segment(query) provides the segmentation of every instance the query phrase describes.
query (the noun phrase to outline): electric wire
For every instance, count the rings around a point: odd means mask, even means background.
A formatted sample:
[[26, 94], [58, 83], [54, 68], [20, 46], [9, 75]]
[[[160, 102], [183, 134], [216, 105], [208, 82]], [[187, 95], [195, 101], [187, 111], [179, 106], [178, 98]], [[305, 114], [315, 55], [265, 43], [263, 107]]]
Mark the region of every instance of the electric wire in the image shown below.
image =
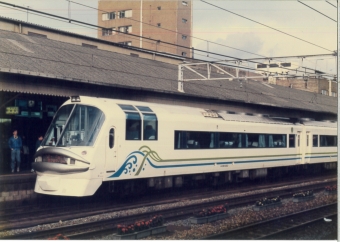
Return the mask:
[[[37, 12], [40, 14], [31, 13], [31, 14], [56, 20], [66, 23], [68, 21], [69, 23], [88, 28], [87, 25], [91, 26], [91, 29], [99, 28], [106, 29], [106, 28], [99, 26], [94, 25], [75, 20], [71, 20], [60, 16], [48, 14], [48, 13], [43, 12], [31, 9], [23, 8], [25, 7], [15, 6], [20, 8], [25, 10], [25, 11], [13, 8], [11, 8], [11, 9], [23, 12], [26, 12], [26, 10]], [[202, 53], [207, 53], [219, 56], [232, 58], [239, 61], [248, 61], [246, 60], [235, 57], [221, 54], [207, 51], [198, 49], [195, 49], [195, 51], [204, 52]], [[297, 72], [301, 72], [307, 74], [316, 74], [314, 73], [306, 73], [305, 71], [301, 71], [293, 69], [281, 67], [281, 69], [284, 69], [290, 71]], [[177, 46], [190, 49], [189, 47], [177, 45], [175, 44], [164, 42], [160, 42], [165, 44], [169, 44], [172, 46]], [[130, 35], [139, 39], [140, 37], [139, 35], [135, 35], [118, 31], [114, 31], [116, 32], [125, 34]], [[258, 64], [265, 64], [261, 62], [249, 61], [247, 62]], [[261, 70], [261, 72], [270, 73], [274, 73], [271, 71], [267, 71]], [[54, 18], [43, 16], [43, 15], [47, 15], [45, 14], [53, 16]], [[333, 77], [333, 75], [329, 74], [327, 74], [323, 76]], [[85, 25], [85, 26], [74, 23], [75, 22], [77, 22]], [[154, 39], [143, 37], [149, 40], [154, 40]], [[62, 19], [66, 21], [64, 21], [55, 18], [61, 18]], [[132, 48], [136, 49], [140, 49], [141, 48], [135, 47]], [[187, 59], [192, 59], [194, 58], [184, 57]], [[223, 61], [223, 60], [215, 58], [216, 60]], [[204, 56], [199, 54], [195, 53], [195, 55], [197, 55]], [[7, 5], [12, 5], [14, 4], [9, 4], [5, 3]], [[201, 62], [202, 60], [197, 59]], [[4, 3], [3, 2], [0, 1], [0, 3]], [[9, 8], [11, 7], [6, 7]], [[304, 68], [306, 67], [301, 67]], [[257, 69], [252, 69], [255, 70]]]
[[[266, 58], [265, 59], [276, 60], [279, 58], [277, 57], [267, 57], [263, 55], [258, 54], [251, 52], [243, 50], [233, 47], [225, 45], [219, 43], [213, 42], [200, 38], [189, 35], [187, 35], [194, 39], [196, 39], [208, 42], [221, 46], [233, 49], [247, 53], [259, 56]], [[181, 34], [183, 33], [181, 33], [176, 31], [161, 27], [156, 26], [142, 21], [131, 18], [128, 19], [130, 20], [141, 23], [151, 26], [169, 31], [174, 33]], [[110, 12], [97, 8], [93, 7], [70, 0], [65, 0], [75, 4], [89, 8], [103, 12], [109, 14]], [[248, 58], [246, 59], [242, 59], [242, 61], [254, 60], [258, 60], [262, 58]], [[281, 57], [284, 58], [288, 58], [286, 57]], [[261, 64], [263, 63], [259, 63], [257, 64]]]
[[[131, 18], [128, 19], [130, 20], [141, 23], [157, 28], [163, 29], [168, 31], [171, 32], [179, 34], [186, 35], [194, 39], [200, 40], [203, 41], [208, 41], [208, 40], [203, 39], [198, 37], [195, 37], [191, 35], [184, 34], [180, 32], [169, 29], [163, 27], [159, 27], [155, 25], [150, 24], [142, 21]], [[240, 51], [246, 53], [263, 57], [267, 57], [265, 56], [251, 52], [237, 48], [222, 44], [214, 42], [209, 41], [210, 42], [211, 43], [228, 48]], [[96, 10], [106, 13], [111, 13], [104, 10], [92, 7], [87, 5], [72, 1], [69, 1], [75, 4], [90, 8]]]
[[332, 20], [332, 21], [337, 22], [337, 21], [333, 19], [319, 11], [304, 3], [298, 0], [297, 2], [298, 2], [313, 10], [326, 17]]
[[336, 6], [331, 3], [327, 1], [326, 2], [336, 8], [338, 8]]
[[[210, 54], [214, 54], [220, 56], [227, 57], [239, 60], [240, 61], [248, 61], [245, 59], [241, 59], [236, 57], [223, 55], [215, 53], [208, 51], [201, 50], [199, 49], [195, 49], [195, 51], [198, 51], [206, 53], [209, 55]], [[170, 45], [188, 49], [191, 49], [192, 51], [192, 48], [186, 46], [182, 46], [162, 41], [162, 42], [159, 43], [166, 44], [170, 44]], [[93, 25], [86, 23], [74, 20], [72, 20], [73, 22], [75, 21], [85, 25], [88, 25], [93, 26], [97, 28], [107, 29], [107, 28], [99, 26]], [[134, 36], [139, 39], [140, 37], [139, 35], [129, 34], [131, 33], [126, 33], [114, 30], [115, 32], [122, 33], [128, 35], [132, 38], [131, 36]], [[51, 15], [47, 13], [21, 7], [20, 8], [27, 10], [38, 12], [44, 14]], [[69, 21], [71, 24], [71, 20], [66, 18], [61, 17], [56, 15], [53, 15], [55, 17], [65, 19]], [[296, 70], [288, 68], [282, 68], [280, 69], [285, 69], [291, 71], [296, 71]], [[143, 39], [147, 39], [155, 41], [154, 39], [148, 38], [142, 36]], [[264, 64], [258, 62], [250, 61], [251, 63]], [[83, 25], [78, 25], [78, 24], [76, 25], [81, 26]], [[82, 6], [86, 6], [88, 5], [84, 5]], [[166, 48], [170, 48], [169, 46]], [[143, 40], [146, 42], [148, 41]], [[0, 2], [1, 3], [3, 3], [4, 2]], [[8, 5], [13, 5], [11, 4], [10, 4]]]
[[261, 23], [257, 21], [251, 19], [243, 16], [239, 14], [233, 12], [224, 8], [218, 6], [210, 3], [203, 0], [199, 0], [209, 5], [213, 6], [217, 8], [225, 11], [240, 17], [251, 21], [276, 31], [294, 38], [300, 40], [304, 42], [312, 45], [323, 49], [331, 52], [335, 52], [333, 51], [328, 49], [321, 46], [305, 40], [303, 39], [290, 34], [277, 29]]

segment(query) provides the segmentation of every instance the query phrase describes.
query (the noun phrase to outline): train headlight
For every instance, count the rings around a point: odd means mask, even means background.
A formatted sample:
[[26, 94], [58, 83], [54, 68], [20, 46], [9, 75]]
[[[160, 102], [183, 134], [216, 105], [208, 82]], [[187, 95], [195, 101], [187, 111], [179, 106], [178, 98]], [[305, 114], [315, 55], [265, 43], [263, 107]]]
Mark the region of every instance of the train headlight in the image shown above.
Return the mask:
[[80, 97], [78, 96], [71, 96], [71, 102], [81, 102]]
[[35, 162], [42, 162], [42, 158], [43, 157], [40, 156], [36, 157]]

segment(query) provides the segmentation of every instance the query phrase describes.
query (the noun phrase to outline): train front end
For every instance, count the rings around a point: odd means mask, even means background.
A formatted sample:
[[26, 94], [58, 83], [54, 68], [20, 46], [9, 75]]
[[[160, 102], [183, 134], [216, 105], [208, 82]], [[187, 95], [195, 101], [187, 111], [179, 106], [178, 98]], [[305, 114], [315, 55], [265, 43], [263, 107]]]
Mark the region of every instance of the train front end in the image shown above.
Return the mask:
[[[43, 194], [67, 196], [92, 196], [102, 183], [101, 171], [98, 163], [101, 159], [94, 159], [100, 152], [100, 144], [97, 144], [99, 148], [94, 148], [105, 119], [104, 113], [90, 102], [81, 102], [79, 97], [72, 97], [57, 112], [45, 136], [40, 147], [35, 154], [35, 160], [33, 167], [37, 174], [37, 178], [35, 186], [35, 192]], [[100, 160], [94, 164], [95, 160]]]

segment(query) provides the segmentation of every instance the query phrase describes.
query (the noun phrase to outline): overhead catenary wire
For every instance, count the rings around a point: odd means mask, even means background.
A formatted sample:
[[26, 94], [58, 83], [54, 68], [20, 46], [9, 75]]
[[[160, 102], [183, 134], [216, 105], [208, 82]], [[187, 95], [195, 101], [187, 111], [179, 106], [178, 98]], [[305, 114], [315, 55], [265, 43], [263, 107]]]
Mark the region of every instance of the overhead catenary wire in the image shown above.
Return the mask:
[[[266, 56], [247, 51], [237, 48], [222, 44], [210, 41], [200, 38], [189, 35], [188, 36], [194, 39], [202, 40], [207, 42], [208, 49], [207, 56], [210, 57], [209, 54], [209, 42], [214, 44], [217, 45], [247, 53], [259, 56], [264, 58], [252, 58], [242, 59], [242, 61], [256, 60], [265, 59], [276, 60], [280, 58], [288, 58], [286, 57], [266, 57]], [[183, 33], [162, 27], [161, 27], [148, 23], [138, 20], [134, 19], [130, 17], [129, 20], [130, 20], [148, 25], [153, 27], [162, 29], [175, 33], [179, 34], [183, 34]], [[78, 5], [86, 7], [92, 9], [96, 10], [109, 14], [110, 12], [97, 8], [93, 7], [80, 3], [70, 0], [66, 0], [68, 1]], [[310, 55], [304, 55], [303, 57], [305, 58]], [[199, 49], [197, 49], [195, 50], [199, 51]], [[333, 54], [328, 54], [331, 55], [335, 55]], [[259, 64], [263, 64], [261, 63], [256, 63]], [[204, 56], [202, 55], [201, 55], [199, 56]], [[298, 57], [296, 58], [301, 58], [299, 57]]]
[[337, 21], [326, 15], [319, 11], [314, 8], [313, 8], [310, 6], [298, 0], [298, 2], [313, 10], [326, 17], [330, 19], [335, 22], [337, 22]]
[[[55, 20], [66, 22], [67, 21], [78, 26], [82, 26], [86, 28], [90, 28], [88, 27], [89, 25], [91, 29], [99, 28], [103, 29], [107, 29], [108, 28], [104, 27], [87, 23], [59, 16], [32, 9], [28, 9], [24, 7], [13, 5], [15, 4], [11, 4], [5, 3], [0, 1], [1, 4], [9, 5], [18, 8], [31, 11], [38, 13], [39, 14], [34, 14], [43, 17], [47, 17], [41, 15], [46, 15], [54, 17], [52, 18], [48, 17], [51, 19], [57, 18]], [[207, 51], [198, 49], [195, 49], [195, 51], [199, 51], [205, 53], [207, 53], [222, 57], [227, 57], [232, 58], [238, 61], [249, 61], [247, 60], [222, 54]], [[316, 74], [314, 73], [306, 73], [306, 71], [301, 71], [284, 67], [281, 67], [281, 69], [308, 74]], [[171, 43], [165, 42], [162, 41], [161, 43], [184, 48], [190, 49], [190, 47], [183, 46]], [[141, 36], [137, 35], [123, 32], [117, 31], [115, 31], [115, 32], [124, 34], [138, 38]], [[143, 37], [142, 35], [142, 38], [144, 38], [148, 40], [157, 41], [159, 41], [151, 38]], [[262, 62], [250, 61], [248, 62], [258, 64], [263, 64]], [[327, 74], [323, 76], [333, 77], [335, 75]], [[261, 72], [269, 73], [273, 73], [273, 72], [261, 70]], [[139, 49], [141, 49], [137, 47], [131, 47], [129, 48]], [[15, 9], [15, 10], [24, 12], [25, 11], [21, 10]], [[187, 59], [192, 59], [194, 58], [184, 57]], [[221, 61], [221, 59], [213, 58], [220, 61]], [[198, 59], [196, 60], [203, 61], [199, 59]], [[198, 54], [196, 53], [196, 55], [200, 55]], [[79, 23], [81, 24], [76, 24]], [[304, 68], [306, 67], [301, 67]], [[252, 69], [255, 70], [257, 69]]]
[[336, 8], [338, 7], [336, 6], [331, 3], [327, 1], [326, 2]]
[[[228, 48], [240, 51], [246, 53], [263, 57], [267, 57], [266, 56], [255, 53], [237, 48], [215, 42], [209, 41], [211, 43]], [[159, 27], [155, 25], [138, 20], [131, 18], [128, 19], [130, 20], [141, 23], [157, 28], [166, 30], [170, 32], [176, 33], [184, 35], [183, 33], [169, 29], [163, 27]], [[78, 5], [86, 7], [106, 13], [110, 13], [110, 12], [100, 9], [96, 8], [83, 4], [73, 1], [69, 1], [71, 2]], [[193, 37], [195, 36], [184, 34], [194, 39], [195, 39], [203, 41], [208, 41], [208, 40], [197, 37]]]
[[323, 49], [331, 52], [335, 52], [331, 50], [330, 50], [319, 45], [315, 44], [311, 42], [295, 36], [291, 34], [287, 33], [275, 28], [259, 22], [246, 17], [221, 7], [210, 3], [203, 0], [199, 0], [207, 4], [215, 7], [230, 13], [240, 17], [256, 23], [258, 24], [266, 27], [281, 33], [299, 40], [312, 45]]

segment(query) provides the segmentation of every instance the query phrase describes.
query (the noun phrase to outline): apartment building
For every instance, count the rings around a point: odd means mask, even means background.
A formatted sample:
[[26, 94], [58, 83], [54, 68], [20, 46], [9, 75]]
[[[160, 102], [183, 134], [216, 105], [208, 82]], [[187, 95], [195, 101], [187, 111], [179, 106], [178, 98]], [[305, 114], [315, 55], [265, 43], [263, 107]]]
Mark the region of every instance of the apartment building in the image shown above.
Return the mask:
[[[178, 55], [186, 57], [191, 57], [191, 53], [192, 41], [190, 36], [192, 35], [192, 0], [136, 0], [125, 1], [109, 0], [100, 0], [98, 3], [98, 25], [105, 28], [98, 30], [98, 38], [131, 46]], [[172, 43], [170, 45], [163, 42]]]

